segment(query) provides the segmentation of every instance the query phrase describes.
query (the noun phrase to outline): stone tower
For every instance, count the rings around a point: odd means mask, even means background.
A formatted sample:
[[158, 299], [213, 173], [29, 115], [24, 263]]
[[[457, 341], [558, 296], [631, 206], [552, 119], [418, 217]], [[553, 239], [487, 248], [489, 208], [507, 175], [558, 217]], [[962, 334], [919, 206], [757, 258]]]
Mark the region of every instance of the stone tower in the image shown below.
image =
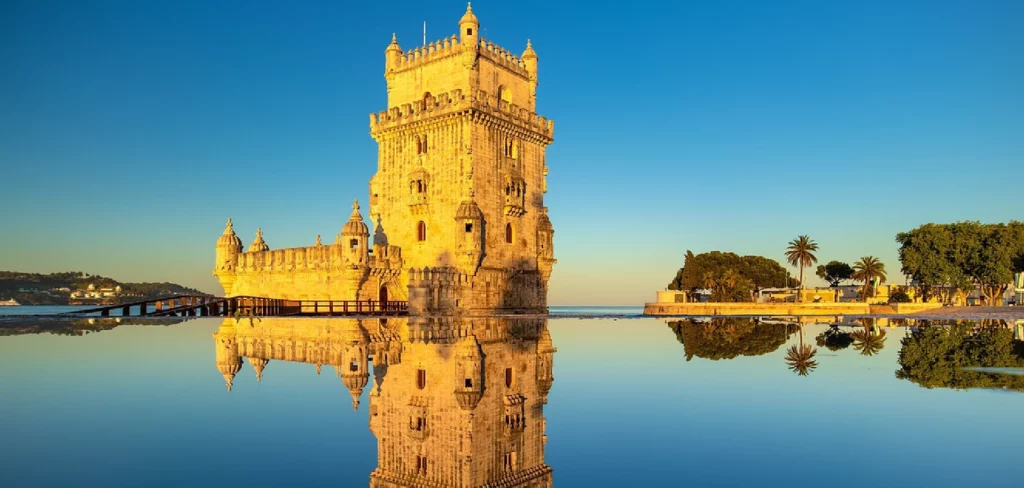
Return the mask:
[[458, 22], [458, 34], [409, 50], [403, 50], [394, 35], [384, 54], [388, 109], [370, 115], [370, 134], [378, 145], [378, 168], [370, 183], [369, 217], [374, 226], [372, 245], [357, 204], [334, 244], [270, 250], [259, 229], [255, 240], [245, 253], [229, 225], [218, 244], [215, 271], [229, 297], [243, 295], [305, 300], [408, 300], [412, 316], [464, 312], [546, 312], [547, 285], [554, 263], [553, 228], [543, 201], [546, 190], [546, 147], [553, 142], [554, 122], [537, 115], [538, 56], [528, 39], [520, 57], [480, 36], [480, 22], [469, 7]]
[[[370, 215], [385, 226], [389, 244], [401, 247], [407, 268], [440, 268], [440, 274], [464, 283], [445, 306], [459, 309], [544, 308], [547, 279], [553, 264], [552, 227], [544, 206], [547, 146], [552, 142], [553, 122], [536, 115], [537, 55], [529, 41], [521, 58], [479, 36], [480, 22], [469, 7], [458, 24], [459, 34], [404, 52], [394, 37], [384, 53], [389, 110], [371, 115], [371, 134], [378, 144], [378, 170], [370, 183]], [[417, 295], [410, 288], [410, 301]], [[425, 278], [413, 275], [414, 282]]]

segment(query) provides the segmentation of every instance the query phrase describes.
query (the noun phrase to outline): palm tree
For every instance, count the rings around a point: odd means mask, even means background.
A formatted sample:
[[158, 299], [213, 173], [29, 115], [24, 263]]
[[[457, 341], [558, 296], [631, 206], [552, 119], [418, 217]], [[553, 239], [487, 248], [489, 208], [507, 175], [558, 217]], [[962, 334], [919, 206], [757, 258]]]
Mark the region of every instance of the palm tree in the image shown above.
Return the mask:
[[854, 271], [852, 278], [857, 281], [862, 281], [864, 284], [862, 288], [861, 296], [867, 301], [872, 281], [877, 278], [880, 283], [884, 283], [886, 279], [885, 265], [879, 259], [872, 256], [865, 256], [854, 264]]
[[864, 328], [849, 334], [853, 340], [853, 345], [854, 349], [860, 351], [861, 355], [872, 356], [878, 353], [884, 348], [886, 337], [886, 331], [880, 328], [877, 335], [872, 333], [873, 326], [870, 324], [869, 319], [864, 319]]
[[[804, 285], [803, 278], [804, 268], [811, 266], [817, 262], [817, 258], [814, 254], [818, 249], [818, 245], [806, 235], [801, 235], [789, 243], [785, 254], [790, 265], [799, 266], [800, 286], [802, 289]], [[798, 295], [798, 301], [802, 301], [802, 296]]]
[[801, 376], [806, 376], [817, 367], [817, 362], [813, 359], [818, 349], [803, 344], [803, 330], [802, 325], [798, 325], [800, 328], [800, 340], [799, 345], [793, 345], [787, 351], [785, 359], [789, 365], [789, 369]]

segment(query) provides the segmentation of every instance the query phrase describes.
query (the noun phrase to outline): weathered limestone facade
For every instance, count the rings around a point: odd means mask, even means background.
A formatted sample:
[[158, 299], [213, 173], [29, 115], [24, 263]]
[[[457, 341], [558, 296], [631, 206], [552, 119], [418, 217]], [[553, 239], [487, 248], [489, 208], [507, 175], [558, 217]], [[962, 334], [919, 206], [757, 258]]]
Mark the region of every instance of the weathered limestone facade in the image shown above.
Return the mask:
[[546, 439], [543, 407], [553, 383], [553, 347], [545, 320], [468, 319], [309, 319], [265, 318], [253, 324], [228, 318], [214, 335], [217, 366], [231, 389], [244, 357], [253, 366], [257, 381], [272, 373], [274, 361], [295, 361], [315, 364], [318, 375], [324, 365], [332, 366], [357, 408], [367, 387], [369, 426], [378, 441], [378, 466], [370, 475], [371, 488], [418, 487], [551, 487], [553, 470], [543, 461]]
[[370, 115], [370, 134], [379, 144], [377, 173], [371, 178], [369, 214], [375, 227], [371, 250], [368, 229], [355, 205], [351, 218], [333, 244], [271, 251], [260, 234], [246, 253], [229, 225], [217, 246], [216, 273], [229, 296], [261, 296], [290, 299], [374, 299], [409, 300], [411, 314], [481, 311], [546, 312], [547, 285], [554, 263], [553, 228], [544, 203], [547, 170], [545, 152], [553, 137], [553, 122], [535, 113], [539, 60], [529, 41], [520, 58], [478, 36], [480, 24], [470, 8], [459, 22], [459, 34], [404, 52], [394, 37], [384, 53], [389, 109]]

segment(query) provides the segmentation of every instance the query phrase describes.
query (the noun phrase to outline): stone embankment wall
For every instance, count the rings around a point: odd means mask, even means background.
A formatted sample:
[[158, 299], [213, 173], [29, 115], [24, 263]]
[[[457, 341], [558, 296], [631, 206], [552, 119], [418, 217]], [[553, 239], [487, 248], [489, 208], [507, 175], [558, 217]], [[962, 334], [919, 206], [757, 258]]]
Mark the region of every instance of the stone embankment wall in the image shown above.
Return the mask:
[[866, 303], [858, 302], [826, 303], [718, 303], [714, 302], [692, 303], [664, 303], [657, 302], [645, 304], [644, 315], [747, 316], [773, 316], [777, 315], [788, 316], [815, 315], [827, 316], [840, 315], [866, 315], [874, 313], [899, 314], [908, 314], [943, 306], [935, 303], [904, 303], [887, 306], [885, 310], [880, 310]]

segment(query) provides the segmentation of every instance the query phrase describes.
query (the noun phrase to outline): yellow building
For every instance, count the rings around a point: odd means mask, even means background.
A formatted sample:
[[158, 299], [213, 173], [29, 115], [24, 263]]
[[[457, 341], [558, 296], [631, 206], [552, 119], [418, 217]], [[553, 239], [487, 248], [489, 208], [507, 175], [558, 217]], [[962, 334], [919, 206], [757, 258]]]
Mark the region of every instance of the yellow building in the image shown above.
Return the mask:
[[371, 488], [500, 486], [507, 487], [551, 487], [553, 470], [543, 461], [546, 438], [543, 408], [553, 381], [552, 364], [555, 351], [544, 320], [485, 319], [472, 321], [455, 319], [305, 319], [267, 318], [251, 323], [228, 318], [214, 335], [217, 367], [231, 389], [244, 357], [253, 367], [258, 381], [271, 373], [274, 361], [294, 361], [314, 364], [318, 374], [324, 365], [330, 366], [353, 398], [352, 405], [357, 408], [367, 387], [369, 425], [378, 442], [378, 466], [370, 475]]
[[228, 296], [260, 296], [290, 299], [374, 299], [409, 300], [410, 314], [459, 311], [546, 311], [546, 287], [554, 264], [553, 228], [544, 205], [547, 169], [545, 152], [553, 137], [554, 122], [535, 114], [539, 60], [529, 41], [520, 57], [480, 37], [480, 24], [469, 7], [458, 23], [459, 34], [404, 51], [394, 36], [385, 50], [385, 75], [389, 109], [370, 115], [370, 133], [378, 145], [378, 169], [370, 182], [369, 214], [375, 227], [372, 239], [356, 203], [350, 218], [332, 244], [271, 251], [260, 232], [246, 253], [230, 222], [218, 242], [215, 272]]

